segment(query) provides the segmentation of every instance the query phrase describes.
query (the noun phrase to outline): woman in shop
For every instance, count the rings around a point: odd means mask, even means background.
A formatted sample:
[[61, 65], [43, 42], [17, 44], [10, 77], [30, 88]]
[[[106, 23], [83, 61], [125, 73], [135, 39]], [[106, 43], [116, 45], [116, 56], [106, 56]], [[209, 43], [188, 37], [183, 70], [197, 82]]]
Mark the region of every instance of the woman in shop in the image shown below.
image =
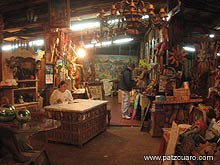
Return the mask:
[[67, 89], [68, 85], [69, 84], [65, 81], [61, 81], [58, 85], [58, 89], [55, 89], [52, 93], [50, 97], [50, 104], [52, 105], [54, 104], [69, 103], [73, 102], [73, 98], [71, 92]]

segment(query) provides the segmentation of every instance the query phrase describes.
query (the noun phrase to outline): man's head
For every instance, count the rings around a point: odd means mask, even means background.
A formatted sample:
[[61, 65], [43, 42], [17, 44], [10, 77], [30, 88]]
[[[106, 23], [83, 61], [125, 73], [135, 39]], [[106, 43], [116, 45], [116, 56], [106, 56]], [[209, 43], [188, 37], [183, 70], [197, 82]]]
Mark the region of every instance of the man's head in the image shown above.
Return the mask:
[[65, 92], [66, 88], [67, 90], [68, 84], [66, 81], [61, 81], [58, 85], [58, 87], [61, 92]]

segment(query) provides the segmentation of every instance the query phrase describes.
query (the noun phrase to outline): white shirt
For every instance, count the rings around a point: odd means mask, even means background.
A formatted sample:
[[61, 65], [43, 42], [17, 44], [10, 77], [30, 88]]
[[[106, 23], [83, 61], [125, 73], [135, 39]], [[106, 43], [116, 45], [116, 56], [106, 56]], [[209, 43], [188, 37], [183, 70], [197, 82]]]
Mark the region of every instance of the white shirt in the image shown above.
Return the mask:
[[58, 89], [55, 89], [51, 95], [50, 98], [50, 103], [51, 105], [61, 103], [57, 101], [60, 99], [62, 103], [69, 103], [73, 101], [73, 98], [71, 92], [68, 90], [64, 90], [66, 91], [62, 92]]

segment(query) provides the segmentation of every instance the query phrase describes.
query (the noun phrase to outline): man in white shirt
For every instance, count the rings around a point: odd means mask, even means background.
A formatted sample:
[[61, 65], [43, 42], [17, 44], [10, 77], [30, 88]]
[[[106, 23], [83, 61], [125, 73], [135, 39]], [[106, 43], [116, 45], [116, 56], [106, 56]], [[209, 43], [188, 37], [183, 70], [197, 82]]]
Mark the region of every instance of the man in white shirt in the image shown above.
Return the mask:
[[58, 89], [55, 89], [51, 95], [50, 98], [50, 104], [52, 105], [54, 104], [67, 103], [67, 104], [73, 102], [73, 98], [71, 92], [67, 89], [68, 85], [68, 83], [64, 81], [61, 81], [58, 85]]

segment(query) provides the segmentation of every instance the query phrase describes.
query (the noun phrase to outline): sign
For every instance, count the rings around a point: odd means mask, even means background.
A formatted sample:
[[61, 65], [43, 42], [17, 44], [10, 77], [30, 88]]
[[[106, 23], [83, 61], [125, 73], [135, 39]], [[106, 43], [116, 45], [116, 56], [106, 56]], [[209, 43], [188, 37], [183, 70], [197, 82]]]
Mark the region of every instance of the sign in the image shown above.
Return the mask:
[[46, 72], [45, 75], [46, 84], [53, 84], [53, 65], [48, 65], [47, 63], [45, 71]]

